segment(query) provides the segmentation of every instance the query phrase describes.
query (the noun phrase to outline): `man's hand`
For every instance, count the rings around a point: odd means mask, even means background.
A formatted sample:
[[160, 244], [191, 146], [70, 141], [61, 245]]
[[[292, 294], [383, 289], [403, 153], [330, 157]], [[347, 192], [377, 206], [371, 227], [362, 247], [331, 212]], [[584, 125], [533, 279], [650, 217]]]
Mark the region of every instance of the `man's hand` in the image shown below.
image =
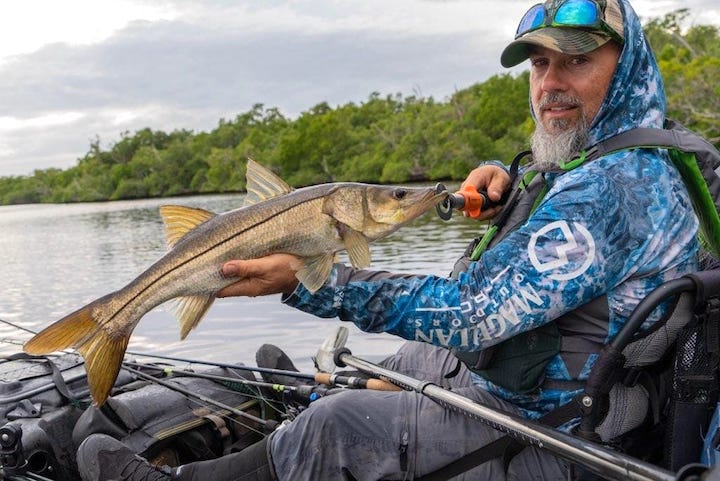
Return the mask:
[[[498, 202], [506, 190], [510, 188], [511, 181], [510, 176], [506, 170], [496, 165], [488, 164], [479, 167], [473, 170], [462, 184], [461, 189], [468, 185], [474, 186], [477, 190], [485, 190], [492, 201]], [[502, 210], [502, 206], [496, 206], [491, 208], [482, 208], [481, 213], [478, 219], [483, 220], [489, 219], [497, 215]]]
[[222, 266], [222, 275], [228, 278], [237, 278], [237, 281], [218, 292], [217, 297], [244, 296], [253, 297], [280, 293], [288, 295], [294, 291], [298, 283], [295, 273], [302, 265], [298, 258], [289, 254], [273, 254], [257, 259], [229, 261]]

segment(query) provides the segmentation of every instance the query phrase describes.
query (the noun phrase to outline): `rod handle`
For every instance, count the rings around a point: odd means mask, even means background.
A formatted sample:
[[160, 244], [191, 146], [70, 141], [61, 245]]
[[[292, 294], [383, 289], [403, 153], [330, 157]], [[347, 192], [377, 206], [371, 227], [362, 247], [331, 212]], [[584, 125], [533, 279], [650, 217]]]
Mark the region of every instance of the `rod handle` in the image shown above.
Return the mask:
[[367, 389], [377, 390], [382, 391], [401, 391], [402, 389], [398, 386], [394, 384], [384, 380], [376, 379], [367, 379]]
[[332, 385], [337, 384], [339, 381], [346, 382], [351, 379], [355, 379], [357, 382], [346, 383], [352, 387], [357, 387], [374, 390], [385, 391], [399, 391], [403, 389], [387, 381], [378, 379], [371, 379], [351, 378], [333, 375], [329, 373], [315, 373], [315, 381], [321, 384]]

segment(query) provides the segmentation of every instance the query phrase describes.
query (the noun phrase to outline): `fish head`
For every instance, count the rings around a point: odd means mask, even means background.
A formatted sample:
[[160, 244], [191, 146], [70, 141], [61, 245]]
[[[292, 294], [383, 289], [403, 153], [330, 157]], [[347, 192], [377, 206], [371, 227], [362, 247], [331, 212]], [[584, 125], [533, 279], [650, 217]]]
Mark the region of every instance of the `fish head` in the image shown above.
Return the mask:
[[368, 184], [351, 184], [334, 192], [332, 196], [328, 201], [332, 205], [331, 214], [336, 220], [360, 233], [370, 241], [384, 237], [423, 214], [447, 197], [447, 192], [437, 192], [434, 187], [422, 187], [388, 186]]

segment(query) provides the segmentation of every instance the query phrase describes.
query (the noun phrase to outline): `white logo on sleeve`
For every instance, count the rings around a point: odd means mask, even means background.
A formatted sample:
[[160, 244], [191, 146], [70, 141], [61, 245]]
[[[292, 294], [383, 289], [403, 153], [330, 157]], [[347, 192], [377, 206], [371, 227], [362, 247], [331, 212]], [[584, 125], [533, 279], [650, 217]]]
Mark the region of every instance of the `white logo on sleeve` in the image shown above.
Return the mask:
[[[548, 275], [553, 280], [563, 281], [573, 279], [584, 273], [591, 265], [595, 256], [595, 244], [591, 233], [582, 225], [578, 223], [573, 223], [574, 232], [566, 221], [557, 221], [547, 225], [532, 235], [528, 248], [529, 258], [533, 265], [539, 272], [558, 271]], [[568, 272], [565, 268], [570, 262], [568, 256], [571, 252], [576, 260], [584, 255], [584, 260], [578, 268]], [[544, 242], [552, 242], [553, 246], [538, 246], [538, 240], [542, 237], [547, 237]], [[539, 259], [538, 252], [542, 252], [544, 259]], [[551, 255], [553, 248], [555, 256]], [[553, 233], [556, 229], [559, 233]], [[572, 264], [577, 263], [574, 259]], [[581, 253], [576, 251], [582, 249]]]

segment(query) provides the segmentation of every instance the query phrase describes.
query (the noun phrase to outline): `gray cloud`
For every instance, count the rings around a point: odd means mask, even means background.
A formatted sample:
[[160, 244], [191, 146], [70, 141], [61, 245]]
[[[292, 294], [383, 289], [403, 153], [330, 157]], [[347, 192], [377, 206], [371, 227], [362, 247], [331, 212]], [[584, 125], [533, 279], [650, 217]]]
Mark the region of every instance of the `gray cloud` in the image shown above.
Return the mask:
[[[87, 150], [89, 138], [99, 135], [105, 139], [118, 139], [118, 134], [130, 126], [111, 124], [110, 112], [140, 112], [131, 129], [146, 127], [171, 130], [175, 128], [210, 129], [221, 117], [230, 118], [258, 103], [278, 108], [288, 115], [295, 115], [324, 100], [333, 105], [364, 100], [373, 90], [385, 94], [414, 92], [441, 97], [497, 72], [497, 53], [501, 43], [477, 46], [477, 40], [468, 35], [392, 38], [359, 31], [345, 36], [335, 33], [313, 35], [276, 32], [248, 35], [241, 32], [217, 33], [188, 24], [163, 22], [159, 24], [139, 24], [121, 32], [103, 44], [88, 46], [50, 45], [30, 55], [23, 56], [0, 68], [0, 104], [19, 118], [31, 118], [57, 111], [85, 112], [84, 118], [72, 124], [42, 131], [38, 128], [17, 132], [8, 145], [26, 159], [22, 162], [3, 161], [0, 174], [28, 172], [30, 163], [42, 166], [43, 151], [48, 148], [47, 164], [67, 166]], [[65, 157], [74, 150], [73, 158]]]

